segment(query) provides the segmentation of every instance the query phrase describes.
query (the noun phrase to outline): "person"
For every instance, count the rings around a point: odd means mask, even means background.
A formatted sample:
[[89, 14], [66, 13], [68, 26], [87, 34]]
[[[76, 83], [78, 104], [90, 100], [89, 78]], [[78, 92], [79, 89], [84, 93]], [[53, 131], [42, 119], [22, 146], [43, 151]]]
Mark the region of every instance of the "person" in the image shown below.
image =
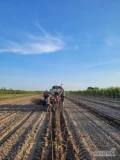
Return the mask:
[[59, 95], [61, 98], [63, 108], [64, 106], [64, 101], [65, 95], [65, 91], [61, 86], [60, 90], [61, 88]]
[[45, 99], [49, 96], [49, 92], [46, 90], [43, 94], [44, 99]]
[[50, 104], [49, 94], [51, 93], [46, 90], [43, 94], [44, 99], [44, 103], [46, 100], [46, 104]]
[[55, 93], [55, 99], [54, 97], [55, 102], [59, 102], [60, 101], [60, 97], [58, 92]]

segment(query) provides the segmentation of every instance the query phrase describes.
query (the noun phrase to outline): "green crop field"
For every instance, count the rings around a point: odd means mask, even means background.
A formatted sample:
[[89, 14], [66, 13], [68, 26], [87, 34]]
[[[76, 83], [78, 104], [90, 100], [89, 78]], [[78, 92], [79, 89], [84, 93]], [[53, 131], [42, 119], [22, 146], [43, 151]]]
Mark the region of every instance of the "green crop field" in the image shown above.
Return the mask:
[[81, 91], [82, 90], [76, 91], [71, 91], [68, 93], [74, 94], [88, 96], [102, 97], [113, 98], [120, 98], [120, 87], [112, 87], [108, 88], [101, 88], [103, 89], [95, 88], [89, 89]]

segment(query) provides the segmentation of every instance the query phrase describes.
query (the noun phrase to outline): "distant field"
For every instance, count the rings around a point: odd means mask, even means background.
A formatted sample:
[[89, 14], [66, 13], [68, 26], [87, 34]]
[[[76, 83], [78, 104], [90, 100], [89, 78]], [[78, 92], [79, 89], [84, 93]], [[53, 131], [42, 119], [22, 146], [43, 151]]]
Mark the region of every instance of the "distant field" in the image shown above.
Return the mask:
[[5, 100], [17, 98], [20, 98], [32, 95], [36, 95], [36, 93], [27, 93], [25, 94], [0, 94], [0, 101]]

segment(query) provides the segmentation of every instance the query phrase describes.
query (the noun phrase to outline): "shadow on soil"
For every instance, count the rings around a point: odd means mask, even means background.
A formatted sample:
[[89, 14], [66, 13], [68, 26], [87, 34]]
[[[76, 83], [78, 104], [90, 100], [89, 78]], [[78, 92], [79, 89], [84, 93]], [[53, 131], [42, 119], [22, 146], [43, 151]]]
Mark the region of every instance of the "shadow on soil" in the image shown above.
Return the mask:
[[27, 104], [6, 104], [0, 105], [0, 111], [9, 111], [13, 112], [14, 110], [14, 112], [19, 111], [23, 112], [38, 111], [36, 112], [42, 111], [46, 111], [46, 107], [43, 106], [44, 101], [41, 99], [33, 99], [32, 98], [31, 103]]
[[38, 105], [44, 105], [44, 100], [42, 99], [33, 99], [32, 102], [33, 104]]

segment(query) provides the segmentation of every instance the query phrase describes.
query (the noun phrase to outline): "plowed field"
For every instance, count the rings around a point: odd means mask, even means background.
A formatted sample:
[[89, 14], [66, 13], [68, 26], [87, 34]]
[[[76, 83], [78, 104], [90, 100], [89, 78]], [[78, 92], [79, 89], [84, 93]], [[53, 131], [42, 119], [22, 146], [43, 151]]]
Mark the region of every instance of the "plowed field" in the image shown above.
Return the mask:
[[[74, 96], [76, 95], [68, 95], [65, 99], [65, 107], [51, 112], [48, 115], [46, 112], [46, 108], [42, 104], [42, 98], [39, 96], [30, 96], [14, 99], [3, 101], [0, 102], [0, 160], [81, 160], [97, 160], [101, 159], [114, 160], [120, 160], [120, 101], [109, 99], [111, 100], [97, 98]], [[111, 156], [107, 157], [106, 155], [99, 156], [95, 156], [94, 152], [98, 151], [111, 152]]]

